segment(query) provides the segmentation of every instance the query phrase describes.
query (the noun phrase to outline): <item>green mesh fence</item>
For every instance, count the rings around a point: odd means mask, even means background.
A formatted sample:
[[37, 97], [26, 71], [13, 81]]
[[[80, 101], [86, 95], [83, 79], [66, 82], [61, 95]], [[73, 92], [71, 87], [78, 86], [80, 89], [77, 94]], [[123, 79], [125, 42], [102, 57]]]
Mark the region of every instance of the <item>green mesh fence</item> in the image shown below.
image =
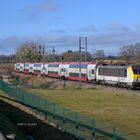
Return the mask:
[[6, 93], [11, 97], [17, 101], [26, 105], [41, 112], [45, 113], [45, 116], [46, 114], [48, 120], [52, 122], [57, 126], [64, 131], [75, 135], [77, 139], [82, 140], [106, 140], [110, 139], [117, 140], [126, 140], [128, 139], [123, 137], [119, 135], [118, 135], [115, 128], [112, 129], [112, 131], [108, 131], [97, 127], [96, 125], [96, 121], [94, 120], [89, 119], [77, 112], [72, 111], [66, 108], [51, 102], [39, 96], [31, 94], [24, 90], [13, 85], [0, 81], [0, 89]]

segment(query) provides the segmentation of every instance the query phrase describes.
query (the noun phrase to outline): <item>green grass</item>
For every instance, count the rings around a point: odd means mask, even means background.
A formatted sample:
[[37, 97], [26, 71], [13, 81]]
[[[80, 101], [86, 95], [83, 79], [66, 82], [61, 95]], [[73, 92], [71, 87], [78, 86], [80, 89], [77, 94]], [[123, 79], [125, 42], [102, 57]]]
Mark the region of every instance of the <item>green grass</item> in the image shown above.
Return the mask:
[[61, 90], [57, 89], [57, 90], [36, 89], [35, 89], [30, 89], [29, 91], [33, 93], [48, 99], [49, 100], [71, 109], [72, 110], [80, 112], [89, 117], [92, 118], [96, 119], [96, 121], [101, 123], [103, 127], [109, 126], [107, 127], [116, 127], [118, 131], [122, 132], [124, 134], [128, 135], [129, 137], [133, 135], [136, 139], [140, 139], [140, 97], [139, 95], [135, 95], [123, 93], [114, 93], [113, 91], [105, 89], [71, 89]]

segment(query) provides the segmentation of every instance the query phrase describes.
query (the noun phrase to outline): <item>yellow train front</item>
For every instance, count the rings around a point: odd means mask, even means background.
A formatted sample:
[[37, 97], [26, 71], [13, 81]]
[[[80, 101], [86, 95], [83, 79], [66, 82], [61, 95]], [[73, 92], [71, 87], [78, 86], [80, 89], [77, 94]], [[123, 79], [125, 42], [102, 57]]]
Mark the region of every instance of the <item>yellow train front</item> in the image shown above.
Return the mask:
[[132, 65], [128, 67], [128, 70], [130, 74], [130, 77], [132, 81], [131, 80], [132, 84], [132, 87], [140, 87], [140, 65]]

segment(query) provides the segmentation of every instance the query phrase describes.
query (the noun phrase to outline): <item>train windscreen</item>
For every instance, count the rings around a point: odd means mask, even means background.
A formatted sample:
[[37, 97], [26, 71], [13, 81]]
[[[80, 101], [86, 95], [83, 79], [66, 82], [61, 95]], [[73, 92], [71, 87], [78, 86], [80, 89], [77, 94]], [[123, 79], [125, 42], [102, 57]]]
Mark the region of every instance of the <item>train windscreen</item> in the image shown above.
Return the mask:
[[133, 72], [135, 74], [140, 74], [140, 65], [134, 65], [136, 66], [132, 66]]

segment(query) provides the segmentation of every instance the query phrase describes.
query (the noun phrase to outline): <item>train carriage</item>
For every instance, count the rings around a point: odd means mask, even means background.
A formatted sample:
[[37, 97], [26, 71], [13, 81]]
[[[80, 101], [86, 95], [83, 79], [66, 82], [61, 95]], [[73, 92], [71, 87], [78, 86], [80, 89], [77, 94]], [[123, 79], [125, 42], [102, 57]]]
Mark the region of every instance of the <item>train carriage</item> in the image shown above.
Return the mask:
[[60, 78], [58, 77], [60, 77], [59, 73], [60, 75], [60, 68], [59, 67], [60, 63], [58, 62], [52, 62], [48, 63], [48, 72], [47, 76], [54, 77]]
[[34, 63], [33, 68], [33, 74], [38, 75], [42, 75], [44, 66], [44, 63]]
[[59, 75], [61, 79], [67, 79], [69, 75], [68, 71], [69, 67], [70, 64], [67, 62], [65, 63], [63, 63], [59, 65]]
[[95, 81], [96, 79], [96, 72], [97, 66], [97, 62], [90, 62], [87, 67], [87, 71], [88, 81]]
[[[70, 63], [68, 71], [69, 71], [69, 75], [68, 79], [73, 80], [90, 81], [95, 80], [95, 74], [96, 62], [81, 62], [81, 64], [80, 64], [77, 62], [72, 62], [74, 63]], [[80, 72], [80, 68], [81, 70], [81, 77], [79, 73]]]

